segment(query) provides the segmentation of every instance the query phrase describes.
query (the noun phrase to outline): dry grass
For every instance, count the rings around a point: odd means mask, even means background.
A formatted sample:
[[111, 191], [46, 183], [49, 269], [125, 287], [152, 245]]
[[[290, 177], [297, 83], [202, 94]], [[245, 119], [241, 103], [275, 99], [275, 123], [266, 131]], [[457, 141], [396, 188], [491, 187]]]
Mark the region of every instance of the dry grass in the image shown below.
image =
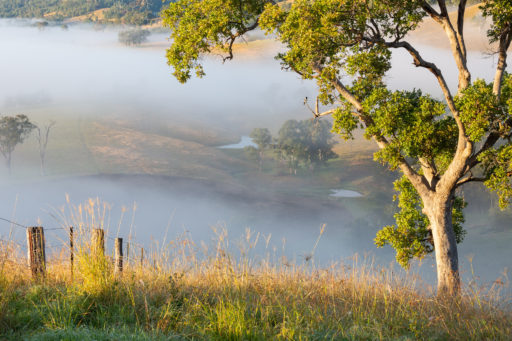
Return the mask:
[[3, 244], [0, 265], [0, 327], [2, 338], [47, 340], [56, 339], [178, 339], [256, 340], [263, 339], [308, 340], [320, 339], [387, 340], [393, 339], [464, 340], [507, 340], [512, 333], [511, 304], [500, 295], [501, 282], [485, 292], [468, 289], [458, 299], [438, 300], [429, 289], [422, 290], [420, 279], [412, 274], [404, 278], [399, 276], [391, 269], [379, 268], [355, 258], [351, 265], [335, 264], [328, 268], [316, 268], [311, 262], [298, 266], [269, 252], [264, 258], [251, 255], [258, 242], [269, 243], [248, 230], [245, 239], [237, 243], [237, 252], [232, 247], [224, 230], [218, 231], [214, 245], [198, 247], [185, 236], [154, 248], [143, 263], [127, 258], [123, 275], [114, 275], [110, 257], [91, 253], [89, 226], [103, 227], [109, 208], [92, 199], [86, 204], [68, 207], [67, 212], [62, 211], [63, 224], [78, 226], [75, 272], [72, 278], [67, 260], [68, 250], [64, 249], [49, 262], [46, 279], [40, 283], [32, 281], [20, 250], [14, 243]]

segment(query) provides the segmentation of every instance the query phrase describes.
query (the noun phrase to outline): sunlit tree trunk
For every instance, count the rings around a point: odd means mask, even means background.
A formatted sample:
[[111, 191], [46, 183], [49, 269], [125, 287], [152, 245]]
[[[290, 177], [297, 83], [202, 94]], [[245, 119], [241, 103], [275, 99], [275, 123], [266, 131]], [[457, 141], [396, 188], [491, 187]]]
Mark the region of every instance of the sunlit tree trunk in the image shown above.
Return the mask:
[[452, 223], [452, 194], [448, 195], [435, 195], [425, 203], [425, 213], [429, 219], [434, 244], [438, 283], [438, 296], [452, 296], [460, 291], [460, 281], [457, 246], [455, 233]]

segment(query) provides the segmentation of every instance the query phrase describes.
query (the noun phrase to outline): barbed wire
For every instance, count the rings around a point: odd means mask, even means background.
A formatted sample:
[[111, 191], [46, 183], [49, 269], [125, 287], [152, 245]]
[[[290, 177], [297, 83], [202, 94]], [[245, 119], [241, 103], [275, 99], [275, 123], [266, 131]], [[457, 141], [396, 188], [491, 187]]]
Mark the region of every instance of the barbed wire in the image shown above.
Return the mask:
[[1, 218], [0, 216], [0, 220], [7, 222], [18, 227], [27, 228], [28, 228], [27, 226], [17, 223], [5, 218]]

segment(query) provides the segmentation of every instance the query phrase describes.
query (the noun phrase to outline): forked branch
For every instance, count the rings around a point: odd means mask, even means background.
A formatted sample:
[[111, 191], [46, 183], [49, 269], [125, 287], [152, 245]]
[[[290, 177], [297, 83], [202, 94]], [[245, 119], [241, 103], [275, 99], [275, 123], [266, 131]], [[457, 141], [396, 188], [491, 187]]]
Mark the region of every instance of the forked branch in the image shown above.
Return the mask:
[[319, 110], [319, 100], [318, 95], [316, 98], [315, 109], [311, 108], [311, 107], [309, 104], [307, 96], [304, 100], [304, 104], [312, 113], [315, 118], [318, 118], [323, 116], [327, 116], [333, 114], [335, 111], [335, 109], [330, 109], [326, 111], [320, 113]]

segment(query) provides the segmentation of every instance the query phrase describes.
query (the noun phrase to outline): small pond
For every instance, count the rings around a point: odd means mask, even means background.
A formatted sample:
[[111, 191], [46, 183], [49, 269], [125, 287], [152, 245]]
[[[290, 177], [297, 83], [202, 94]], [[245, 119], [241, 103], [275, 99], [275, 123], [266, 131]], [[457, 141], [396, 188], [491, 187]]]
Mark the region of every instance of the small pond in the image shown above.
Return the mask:
[[360, 193], [356, 191], [349, 190], [343, 189], [332, 189], [331, 192], [333, 192], [329, 195], [333, 197], [346, 198], [354, 198], [361, 197], [364, 196]]
[[252, 138], [248, 136], [242, 136], [240, 142], [236, 143], [237, 144], [232, 144], [221, 146], [217, 147], [219, 148], [224, 149], [242, 149], [249, 146], [256, 147], [258, 146], [254, 143]]

